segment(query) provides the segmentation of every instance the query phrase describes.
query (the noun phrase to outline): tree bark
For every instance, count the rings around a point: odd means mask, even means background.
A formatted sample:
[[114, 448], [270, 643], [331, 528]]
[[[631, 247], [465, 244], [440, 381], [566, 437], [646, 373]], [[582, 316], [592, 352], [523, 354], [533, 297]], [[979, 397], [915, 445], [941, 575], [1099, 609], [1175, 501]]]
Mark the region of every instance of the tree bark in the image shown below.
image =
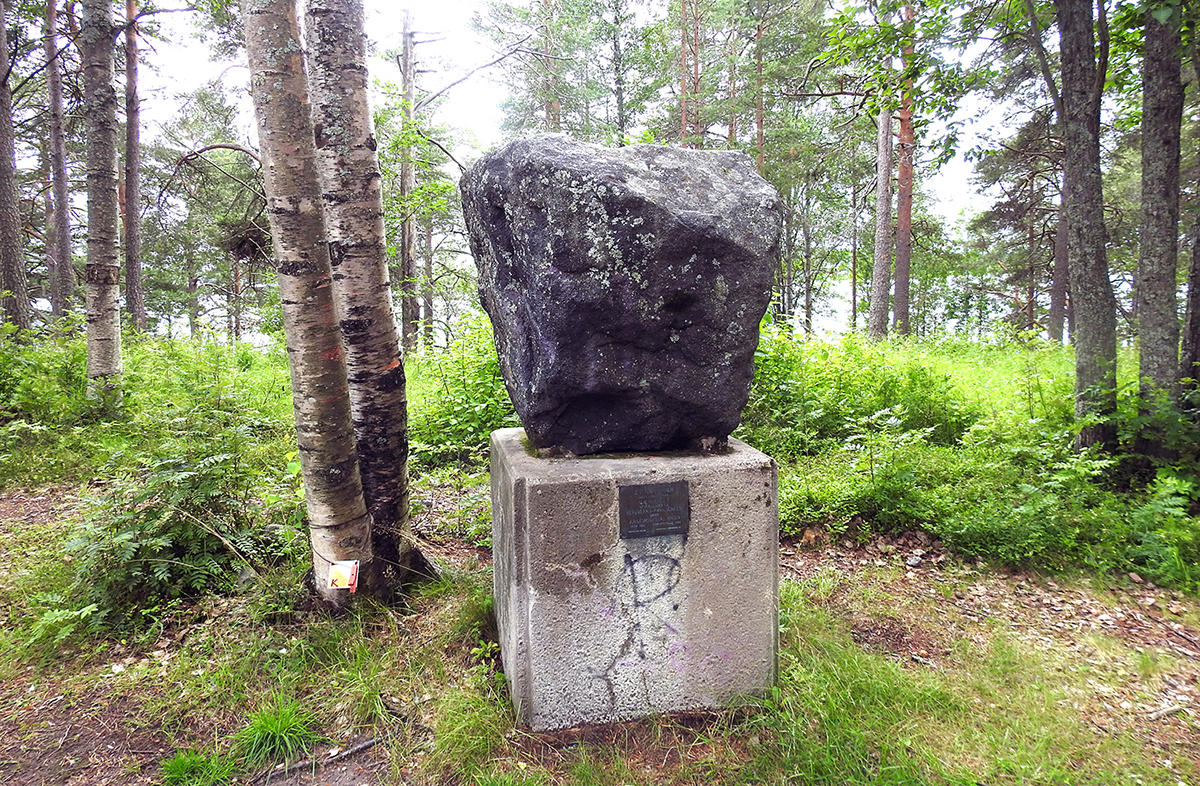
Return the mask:
[[1180, 185], [1180, 140], [1184, 93], [1181, 74], [1181, 37], [1177, 18], [1162, 24], [1148, 11], [1145, 16], [1145, 38], [1143, 62], [1143, 107], [1141, 127], [1142, 179], [1142, 215], [1135, 301], [1139, 340], [1139, 374], [1145, 399], [1159, 390], [1174, 399], [1178, 385], [1179, 357], [1179, 323], [1176, 298]]
[[27, 285], [15, 152], [15, 141], [9, 61], [9, 50], [5, 20], [7, 13], [7, 0], [0, 0], [0, 76], [0, 290], [4, 290], [3, 309], [6, 319], [20, 329], [29, 329], [33, 320]]
[[890, 297], [893, 232], [891, 201], [892, 143], [890, 109], [882, 109], [878, 118], [875, 251], [871, 287], [871, 299], [869, 307], [868, 339], [878, 341], [886, 337]]
[[364, 501], [349, 400], [346, 365], [334, 304], [330, 259], [315, 160], [316, 155], [298, 22], [293, 0], [241, 0], [251, 78], [251, 87], [264, 163], [264, 182], [279, 282], [292, 383], [297, 436], [308, 513], [316, 591], [331, 604], [347, 605], [351, 598], [345, 590], [329, 588], [332, 561], [358, 560], [365, 575], [372, 576], [373, 552], [371, 518]]
[[[1105, 244], [1107, 235], [1104, 221], [1099, 139], [1100, 129], [1100, 97], [1107, 69], [1107, 50], [1102, 39], [1098, 63], [1091, 0], [1055, 0], [1059, 28], [1062, 71], [1064, 189], [1062, 198], [1068, 224], [1068, 261], [1073, 310], [1076, 357], [1075, 411], [1078, 418], [1091, 418], [1082, 428], [1076, 443], [1081, 448], [1097, 445], [1112, 451], [1116, 446], [1116, 430], [1112, 418], [1116, 411], [1116, 303], [1109, 276]], [[1102, 17], [1099, 29], [1106, 34], [1106, 25]]]
[[[415, 189], [415, 176], [412, 147], [406, 144], [401, 154], [400, 202], [404, 210], [401, 227], [400, 259], [401, 279], [400, 283], [402, 340], [403, 349], [408, 350], [415, 345], [418, 323], [416, 288], [415, 245], [415, 226], [411, 202], [411, 195]], [[415, 71], [413, 50], [414, 38], [411, 28], [409, 15], [406, 11], [404, 15], [402, 70], [404, 101], [403, 117], [406, 131], [410, 129], [414, 119], [413, 110], [415, 103]]]
[[433, 219], [431, 215], [427, 215], [424, 224], [424, 236], [425, 240], [422, 303], [422, 319], [423, 339], [427, 347], [432, 347], [434, 342], [434, 298], [435, 294], [434, 269]]
[[49, 0], [46, 5], [45, 34], [46, 74], [49, 103], [49, 141], [51, 176], [53, 196], [53, 242], [51, 253], [55, 261], [55, 280], [53, 290], [50, 294], [53, 315], [57, 317], [69, 312], [74, 298], [75, 274], [73, 260], [69, 205], [69, 184], [66, 169], [66, 151], [63, 90], [61, 70], [58, 53], [57, 16], [57, 0]]
[[118, 249], [119, 219], [117, 164], [117, 100], [113, 82], [114, 36], [111, 0], [83, 0], [79, 40], [84, 76], [84, 109], [87, 143], [88, 232], [86, 274], [87, 298], [87, 344], [89, 396], [99, 401], [103, 410], [112, 410], [119, 402], [122, 365], [119, 293], [120, 269]]
[[400, 341], [393, 310], [386, 258], [382, 185], [369, 100], [369, 83], [366, 59], [366, 38], [361, 0], [309, 0], [306, 13], [306, 32], [318, 167], [325, 209], [336, 306], [346, 355], [350, 399], [364, 496], [374, 524], [372, 534], [377, 561], [395, 570], [396, 576], [372, 578], [402, 580], [410, 542], [407, 461], [408, 453], [406, 383]]
[[141, 230], [140, 207], [141, 200], [140, 155], [140, 102], [138, 92], [138, 36], [136, 26], [137, 0], [126, 0], [125, 53], [126, 61], [125, 84], [125, 206], [124, 215], [125, 237], [125, 303], [133, 328], [143, 333], [146, 329], [146, 316], [141, 257]]
[[851, 249], [851, 321], [850, 325], [851, 331], [857, 331], [858, 290], [858, 230], [857, 226], [858, 210], [857, 206], [858, 192], [858, 182], [856, 176], [852, 181], [851, 187], [850, 210], [851, 236], [850, 235]]
[[1064, 326], [1067, 308], [1069, 271], [1068, 262], [1067, 221], [1065, 211], [1060, 203], [1057, 212], [1057, 223], [1054, 244], [1054, 253], [1052, 279], [1050, 290], [1050, 303], [1048, 321], [1048, 335], [1051, 340], [1062, 344], [1064, 337]]
[[[897, 157], [897, 220], [895, 246], [895, 278], [893, 308], [893, 325], [898, 335], [908, 335], [910, 331], [909, 316], [910, 282], [912, 235], [912, 205], [913, 201], [915, 134], [913, 117], [912, 79], [905, 79], [898, 116], [899, 134]], [[905, 26], [911, 31], [913, 19], [913, 9], [911, 3], [905, 3]], [[914, 47], [910, 42], [904, 49], [906, 66], [910, 64], [914, 54]]]

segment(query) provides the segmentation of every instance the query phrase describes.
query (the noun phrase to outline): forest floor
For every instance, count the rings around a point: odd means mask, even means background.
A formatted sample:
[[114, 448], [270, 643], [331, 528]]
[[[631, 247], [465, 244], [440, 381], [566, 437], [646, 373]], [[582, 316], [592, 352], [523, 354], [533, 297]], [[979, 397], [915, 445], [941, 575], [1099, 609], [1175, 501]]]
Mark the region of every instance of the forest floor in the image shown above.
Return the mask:
[[[1081, 688], [1071, 693], [1071, 705], [1096, 736], [1129, 735], [1151, 750], [1165, 771], [1179, 771], [1179, 785], [1200, 769], [1200, 608], [1195, 599], [1159, 589], [1132, 575], [1105, 587], [1093, 579], [1000, 570], [954, 557], [923, 531], [859, 542], [831, 542], [819, 529], [780, 544], [781, 577], [805, 582], [810, 599], [841, 620], [858, 646], [916, 671], [949, 669], [958, 656], [957, 642], [988, 639], [1000, 631], [1028, 645]], [[15, 785], [129, 786], [162, 783], [161, 762], [186, 744], [201, 747], [215, 740], [215, 727], [234, 723], [209, 714], [164, 725], [152, 713], [173, 700], [171, 682], [129, 681], [127, 675], [163, 668], [197, 632], [182, 626], [154, 641], [128, 642], [108, 641], [62, 656], [35, 659], [15, 653], [4, 654], [0, 674], [0, 782]], [[708, 719], [698, 716], [675, 718], [646, 734], [650, 721], [552, 734], [517, 734], [516, 757], [552, 773], [579, 743], [604, 746], [617, 759], [647, 763], [631, 770], [648, 783], [678, 783], [668, 762], [698, 740]], [[456, 776], [420, 776], [408, 752], [398, 766], [391, 736], [350, 730], [318, 750], [315, 759], [294, 773], [265, 772], [252, 782], [284, 786], [458, 782]], [[40, 563], [51, 559], [39, 534], [71, 520], [78, 502], [68, 490], [38, 489], [0, 493], [0, 599], [12, 598]], [[449, 537], [440, 538], [427, 521], [421, 529], [441, 560], [469, 571], [486, 571], [487, 553]], [[417, 605], [404, 622], [420, 639], [422, 627], [438, 625], [435, 607]], [[410, 702], [397, 713], [405, 724], [421, 726], [421, 712]], [[193, 625], [208, 626], [224, 606], [210, 601]], [[426, 505], [426, 517], [455, 502], [446, 492]]]

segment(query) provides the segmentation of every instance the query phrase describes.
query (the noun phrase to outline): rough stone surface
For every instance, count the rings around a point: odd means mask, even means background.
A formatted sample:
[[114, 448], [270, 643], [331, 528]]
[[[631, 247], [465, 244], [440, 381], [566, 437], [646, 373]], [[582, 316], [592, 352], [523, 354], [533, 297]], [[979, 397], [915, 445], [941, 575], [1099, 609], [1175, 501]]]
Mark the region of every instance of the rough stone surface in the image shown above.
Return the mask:
[[464, 213], [479, 274], [481, 301], [491, 317], [508, 391], [531, 440], [538, 447], [561, 447], [575, 454], [666, 449], [689, 446], [707, 438], [723, 439], [735, 428], [748, 397], [759, 322], [767, 307], [778, 254], [782, 207], [776, 191], [754, 171], [750, 158], [738, 152], [689, 150], [643, 145], [610, 150], [552, 134], [519, 140], [480, 160], [462, 178]]
[[[727, 706], [769, 689], [775, 680], [778, 637], [778, 546], [776, 468], [772, 459], [732, 438], [728, 452], [715, 455], [688, 453], [666, 456], [539, 458], [531, 456], [522, 429], [503, 429], [491, 435], [494, 589], [503, 663], [518, 720], [538, 731], [614, 721], [660, 712]], [[686, 534], [633, 538], [620, 537], [620, 488], [682, 481], [688, 483], [690, 523]]]

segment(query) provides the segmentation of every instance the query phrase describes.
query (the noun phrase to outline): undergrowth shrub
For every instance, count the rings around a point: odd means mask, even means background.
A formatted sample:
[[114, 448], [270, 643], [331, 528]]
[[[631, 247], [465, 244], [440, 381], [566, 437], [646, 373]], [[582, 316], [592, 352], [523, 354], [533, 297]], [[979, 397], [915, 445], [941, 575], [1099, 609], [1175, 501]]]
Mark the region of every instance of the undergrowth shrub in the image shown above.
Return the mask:
[[490, 324], [484, 314], [472, 313], [463, 317], [456, 325], [456, 337], [446, 349], [427, 354], [411, 363], [413, 374], [424, 378], [425, 395], [419, 400], [410, 400], [409, 429], [411, 455], [423, 464], [434, 466], [457, 462], [483, 463], [487, 456], [490, 434], [495, 429], [519, 425], [502, 378]]
[[93, 501], [92, 510], [67, 548], [76, 566], [76, 592], [83, 602], [98, 606], [97, 622], [111, 628], [137, 626], [165, 610], [172, 601], [233, 588], [242, 569], [253, 569], [280, 560], [287, 550], [280, 530], [269, 531], [255, 515], [257, 507], [251, 498], [256, 479], [241, 466], [237, 451], [147, 460], [142, 474], [114, 480], [104, 496]]
[[840, 446], [877, 420], [889, 420], [898, 432], [922, 431], [932, 445], [954, 445], [981, 414], [945, 374], [916, 359], [871, 343], [852, 335], [834, 343], [804, 340], [773, 326], [764, 327], [756, 354], [754, 383], [738, 435], [778, 459], [807, 456]]

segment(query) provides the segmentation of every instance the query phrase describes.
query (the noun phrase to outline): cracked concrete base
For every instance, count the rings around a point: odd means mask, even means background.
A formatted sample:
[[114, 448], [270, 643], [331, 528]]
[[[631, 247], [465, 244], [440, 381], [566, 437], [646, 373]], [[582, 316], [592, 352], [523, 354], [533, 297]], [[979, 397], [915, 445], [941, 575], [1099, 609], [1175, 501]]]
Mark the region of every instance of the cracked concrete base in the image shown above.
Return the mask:
[[[491, 434], [494, 587], [503, 663], [518, 721], [538, 731], [623, 720], [659, 712], [728, 706], [768, 689], [775, 681], [778, 637], [778, 523], [776, 466], [769, 457], [732, 438], [729, 451], [715, 456], [690, 453], [607, 455], [578, 458], [538, 458], [531, 452], [522, 429], [502, 429]], [[691, 512], [686, 534], [621, 538], [619, 488], [680, 481], [686, 481]]]

